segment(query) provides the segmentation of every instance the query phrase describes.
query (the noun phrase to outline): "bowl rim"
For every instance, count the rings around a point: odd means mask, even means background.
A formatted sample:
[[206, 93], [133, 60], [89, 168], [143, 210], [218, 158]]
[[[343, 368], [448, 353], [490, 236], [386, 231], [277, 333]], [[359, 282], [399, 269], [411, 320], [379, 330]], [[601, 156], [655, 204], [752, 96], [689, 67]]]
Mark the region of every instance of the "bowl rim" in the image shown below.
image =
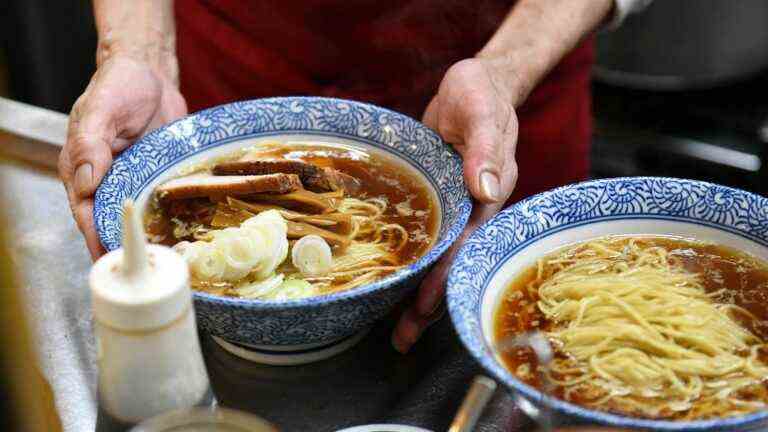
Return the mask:
[[[458, 252], [449, 272], [446, 291], [448, 307], [452, 322], [464, 347], [481, 366], [499, 380], [504, 383], [508, 390], [519, 393], [527, 399], [568, 415], [614, 427], [626, 427], [657, 430], [676, 431], [708, 431], [713, 429], [750, 427], [768, 420], [768, 410], [764, 409], [744, 415], [692, 421], [652, 420], [594, 410], [544, 394], [537, 389], [519, 380], [495, 359], [494, 355], [484, 355], [490, 350], [483, 336], [479, 342], [480, 350], [470, 348], [477, 343], [472, 327], [476, 325], [480, 326], [479, 333], [483, 335], [481, 318], [475, 319], [476, 323], [467, 324], [461, 312], [464, 307], [459, 300], [460, 274], [467, 271], [459, 265], [459, 258], [469, 253], [465, 243]], [[637, 177], [618, 177], [583, 181], [559, 187], [533, 195], [506, 208], [473, 232], [468, 241], [496, 225], [505, 223], [502, 218], [531, 202], [566, 191], [578, 186], [600, 186], [604, 189], [608, 184], [631, 181], [667, 181], [699, 185], [709, 188], [713, 187], [741, 194], [763, 201], [768, 199], [755, 193], [706, 181], [669, 177], [635, 176]], [[503, 265], [531, 244], [544, 238], [574, 226], [604, 221], [605, 217], [600, 216], [586, 218], [568, 223], [554, 229], [551, 228], [535, 234], [524, 243], [501, 255], [479, 287], [475, 287], [480, 293], [477, 299], [481, 306], [489, 282], [493, 279]], [[753, 238], [712, 223], [704, 224], [702, 220], [702, 225], [739, 235], [749, 240], [768, 246], [768, 239]], [[643, 213], [638, 213], [634, 218], [644, 219]], [[681, 216], [677, 221], [683, 221]]]
[[[419, 259], [405, 267], [372, 283], [349, 290], [323, 295], [291, 300], [262, 300], [227, 297], [195, 291], [192, 293], [195, 300], [232, 307], [268, 311], [305, 309], [309, 307], [319, 307], [347, 301], [390, 287], [427, 268], [437, 261], [456, 240], [465, 228], [472, 210], [472, 202], [462, 175], [462, 195], [459, 202], [455, 206], [457, 216], [453, 224], [445, 226], [443, 238], [438, 237], [435, 242]], [[416, 119], [390, 109], [364, 102], [338, 98], [310, 96], [286, 96], [244, 100], [214, 106], [188, 115], [159, 127], [138, 140], [115, 159], [127, 154], [141, 141], [148, 140], [158, 136], [177, 125], [227, 108], [234, 109], [239, 105], [251, 103], [257, 104], [288, 103], [295, 101], [301, 103], [319, 102], [343, 103], [392, 116], [425, 133], [450, 154], [450, 158], [457, 161], [463, 173], [463, 161], [454, 148], [443, 141], [439, 134]], [[165, 165], [156, 169], [150, 179], [178, 165], [190, 156], [198, 155], [235, 141], [270, 135], [287, 135], [296, 134], [326, 136], [334, 136], [370, 145], [422, 173], [442, 204], [443, 200], [439, 186], [411, 156], [371, 139], [342, 133], [308, 129], [264, 131], [225, 137], [214, 142], [218, 145], [209, 144], [188, 152]], [[104, 228], [95, 217], [97, 207], [94, 202], [94, 211], [95, 227], [101, 243]], [[443, 204], [440, 216], [441, 228], [445, 222], [445, 206]], [[109, 177], [111, 168], [102, 181]], [[94, 199], [98, 198], [100, 184]], [[142, 189], [133, 194], [141, 194]]]

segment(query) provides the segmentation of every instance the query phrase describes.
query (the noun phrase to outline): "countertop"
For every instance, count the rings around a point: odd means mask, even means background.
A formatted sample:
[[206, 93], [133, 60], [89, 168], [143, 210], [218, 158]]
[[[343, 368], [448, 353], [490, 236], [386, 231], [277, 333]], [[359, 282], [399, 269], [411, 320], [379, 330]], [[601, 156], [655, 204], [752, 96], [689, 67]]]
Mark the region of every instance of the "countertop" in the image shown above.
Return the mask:
[[[383, 320], [353, 349], [329, 360], [300, 367], [274, 367], [257, 365], [234, 357], [220, 348], [206, 335], [200, 336], [214, 392], [221, 405], [252, 412], [274, 423], [283, 431], [306, 431], [331, 432], [349, 426], [374, 423], [402, 423], [442, 432], [447, 428], [473, 377], [482, 371], [460, 344], [447, 315], [426, 332], [411, 354], [399, 355], [391, 347], [388, 341], [394, 318]], [[84, 243], [71, 217], [63, 187], [53, 171], [42, 166], [13, 162], [0, 162], [0, 198], [9, 221], [12, 255], [26, 300], [30, 322], [34, 330], [41, 366], [54, 391], [57, 408], [66, 432], [93, 431], [96, 420], [96, 368], [87, 277], [91, 263]], [[476, 428], [477, 432], [510, 431], [532, 428], [530, 422], [515, 406], [509, 395], [500, 387]], [[0, 145], [11, 138], [0, 136]]]

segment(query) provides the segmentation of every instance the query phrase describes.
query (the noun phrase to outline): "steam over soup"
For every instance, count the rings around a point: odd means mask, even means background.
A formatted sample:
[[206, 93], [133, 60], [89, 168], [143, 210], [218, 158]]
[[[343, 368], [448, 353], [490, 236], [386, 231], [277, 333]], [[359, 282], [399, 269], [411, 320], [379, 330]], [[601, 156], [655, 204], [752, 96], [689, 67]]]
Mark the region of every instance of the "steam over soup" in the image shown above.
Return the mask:
[[692, 420], [738, 415], [766, 408], [768, 401], [768, 350], [766, 346], [768, 331], [768, 264], [754, 257], [722, 246], [674, 237], [636, 237], [617, 236], [601, 238], [567, 247], [547, 255], [512, 281], [495, 316], [495, 339], [498, 343], [527, 331], [540, 330], [547, 336], [555, 352], [555, 359], [547, 366], [539, 365], [531, 348], [515, 348], [501, 354], [506, 367], [522, 381], [541, 389], [545, 378], [559, 398], [591, 408], [644, 418]]
[[381, 153], [326, 143], [266, 143], [239, 151], [198, 166], [188, 167], [181, 176], [159, 186], [155, 191], [145, 216], [145, 224], [150, 240], [174, 247], [189, 262], [194, 289], [220, 295], [271, 300], [296, 299], [347, 290], [375, 281], [420, 258], [432, 245], [439, 227], [437, 202], [433, 191], [414, 169]]

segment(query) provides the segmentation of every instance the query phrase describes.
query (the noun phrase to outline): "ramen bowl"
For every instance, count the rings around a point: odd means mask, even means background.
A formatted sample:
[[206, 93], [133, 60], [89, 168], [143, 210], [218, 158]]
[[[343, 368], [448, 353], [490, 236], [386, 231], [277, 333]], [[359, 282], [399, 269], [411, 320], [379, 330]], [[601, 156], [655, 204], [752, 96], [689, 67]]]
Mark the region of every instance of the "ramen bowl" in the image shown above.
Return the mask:
[[560, 247], [607, 235], [672, 235], [713, 242], [749, 253], [763, 259], [768, 258], [768, 199], [743, 191], [705, 182], [668, 178], [618, 178], [580, 183], [560, 188], [531, 197], [506, 209], [471, 235], [459, 252], [451, 270], [448, 283], [448, 305], [451, 317], [462, 342], [474, 358], [490, 373], [506, 386], [522, 409], [533, 418], [562, 425], [595, 424], [615, 427], [675, 431], [763, 430], [768, 424], [768, 411], [759, 411], [745, 416], [693, 421], [648, 420], [593, 410], [552, 397], [522, 382], [506, 369], [492, 347], [494, 343], [494, 315], [510, 282], [525, 269], [535, 264], [537, 259]]
[[329, 142], [385, 154], [411, 167], [435, 193], [440, 224], [432, 247], [418, 260], [398, 271], [372, 283], [347, 291], [303, 299], [282, 301], [265, 301], [225, 297], [199, 292], [193, 293], [198, 325], [231, 353], [257, 361], [276, 364], [294, 364], [318, 360], [334, 354], [354, 344], [371, 324], [385, 315], [411, 290], [416, 287], [420, 279], [462, 232], [471, 210], [471, 202], [463, 182], [461, 159], [436, 133], [413, 119], [395, 112], [368, 104], [336, 99], [308, 97], [288, 97], [247, 101], [219, 106], [194, 114], [151, 132], [117, 157], [96, 193], [94, 211], [95, 224], [102, 243], [108, 251], [121, 247], [121, 207], [124, 200], [130, 198], [136, 201], [138, 208], [144, 208], [155, 187], [178, 175], [180, 169], [209, 160], [264, 141]]

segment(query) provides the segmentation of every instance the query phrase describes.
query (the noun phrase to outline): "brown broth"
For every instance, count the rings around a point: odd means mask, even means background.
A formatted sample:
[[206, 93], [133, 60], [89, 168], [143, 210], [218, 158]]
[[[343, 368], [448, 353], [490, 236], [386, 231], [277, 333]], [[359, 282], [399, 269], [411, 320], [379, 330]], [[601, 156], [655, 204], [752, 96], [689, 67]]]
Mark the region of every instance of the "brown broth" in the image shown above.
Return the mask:
[[[739, 316], [739, 322], [763, 340], [768, 340], [768, 264], [750, 255], [722, 245], [702, 243], [675, 237], [641, 236], [650, 246], [661, 246], [680, 259], [687, 270], [702, 274], [702, 281], [707, 291], [713, 292], [727, 287], [726, 294], [714, 300], [723, 303], [733, 303], [746, 309], [758, 318], [758, 321]], [[538, 329], [545, 331], [551, 330], [553, 325], [540, 311], [536, 305], [538, 300], [536, 280], [537, 268], [535, 264], [522, 272], [506, 286], [504, 297], [494, 316], [494, 340], [500, 341], [524, 332]], [[541, 389], [540, 374], [536, 373], [538, 366], [536, 357], [531, 349], [520, 347], [502, 353], [501, 358], [507, 369], [523, 382]], [[568, 401], [583, 405], [596, 397], [590, 394], [576, 394]], [[564, 399], [563, 387], [556, 387], [554, 391], [556, 397]], [[768, 364], [768, 352], [762, 350], [760, 359]], [[555, 355], [563, 359], [567, 354], [556, 350]], [[666, 416], [666, 418], [683, 418], [683, 414]], [[533, 282], [532, 290], [526, 289]]]
[[[414, 262], [426, 253], [434, 242], [439, 226], [439, 207], [434, 193], [423, 178], [410, 167], [406, 167], [392, 157], [331, 144], [319, 144], [315, 145], [271, 144], [271, 150], [263, 156], [299, 160], [322, 167], [331, 167], [359, 179], [363, 186], [359, 194], [346, 196], [360, 199], [384, 197], [389, 204], [381, 221], [402, 225], [409, 234], [408, 243], [396, 253], [397, 265], [404, 265]], [[182, 240], [174, 237], [170, 218], [175, 217], [185, 222], [195, 221], [207, 226], [210, 222], [217, 204], [205, 198], [176, 202], [162, 207], [155, 201], [145, 217], [145, 227], [151, 241], [171, 246]], [[217, 158], [216, 162], [238, 158], [244, 154], [245, 150], [223, 158]], [[398, 204], [404, 207], [409, 215], [397, 211]]]
[[[399, 224], [409, 232], [409, 240], [405, 247], [398, 253], [399, 264], [407, 264], [415, 261], [427, 252], [431, 246], [438, 228], [437, 209], [432, 196], [424, 181], [408, 171], [400, 163], [372, 153], [367, 153], [367, 161], [355, 156], [357, 152], [352, 153], [339, 149], [312, 146], [300, 151], [288, 151], [281, 156], [290, 159], [299, 159], [309, 163], [324, 167], [329, 166], [359, 179], [363, 185], [362, 193], [353, 197], [361, 198], [386, 197], [389, 204], [383, 218], [384, 222]], [[409, 208], [415, 213], [409, 216], [399, 214], [396, 208], [397, 204], [409, 202]]]

